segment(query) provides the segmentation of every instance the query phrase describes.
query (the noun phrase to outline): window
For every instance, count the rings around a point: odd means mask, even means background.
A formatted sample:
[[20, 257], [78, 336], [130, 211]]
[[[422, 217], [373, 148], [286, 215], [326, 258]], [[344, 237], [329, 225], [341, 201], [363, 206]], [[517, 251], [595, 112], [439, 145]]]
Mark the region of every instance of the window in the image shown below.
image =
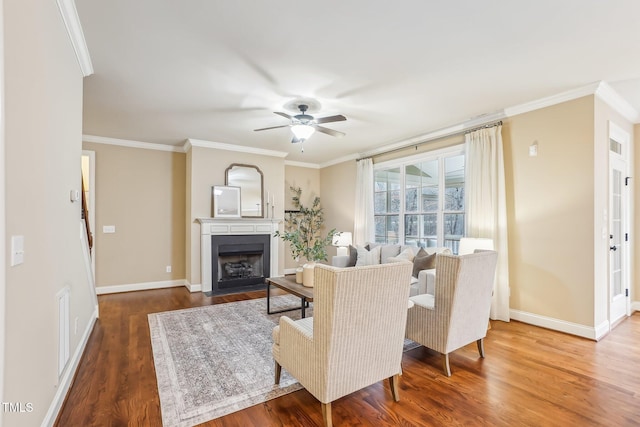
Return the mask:
[[460, 238], [464, 236], [465, 224], [465, 161], [462, 149], [458, 148], [454, 151], [443, 152], [436, 155], [432, 154], [393, 164], [386, 163], [376, 166], [374, 176], [374, 202], [375, 236], [376, 242], [390, 244], [398, 243], [426, 247], [445, 246], [457, 253]]

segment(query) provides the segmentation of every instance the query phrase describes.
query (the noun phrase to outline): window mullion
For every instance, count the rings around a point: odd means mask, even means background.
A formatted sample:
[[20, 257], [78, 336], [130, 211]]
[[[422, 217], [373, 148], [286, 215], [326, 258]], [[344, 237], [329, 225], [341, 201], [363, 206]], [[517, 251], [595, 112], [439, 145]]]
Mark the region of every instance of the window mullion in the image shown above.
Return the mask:
[[439, 170], [438, 177], [438, 195], [439, 193], [438, 201], [437, 224], [437, 246], [440, 247], [444, 246], [444, 218], [445, 192], [445, 164], [444, 157], [440, 156], [438, 159], [438, 166]]
[[405, 244], [405, 224], [406, 196], [406, 181], [405, 168], [404, 166], [400, 168], [401, 179], [400, 194], [400, 201], [401, 199], [400, 207], [398, 231], [398, 242], [401, 244]]

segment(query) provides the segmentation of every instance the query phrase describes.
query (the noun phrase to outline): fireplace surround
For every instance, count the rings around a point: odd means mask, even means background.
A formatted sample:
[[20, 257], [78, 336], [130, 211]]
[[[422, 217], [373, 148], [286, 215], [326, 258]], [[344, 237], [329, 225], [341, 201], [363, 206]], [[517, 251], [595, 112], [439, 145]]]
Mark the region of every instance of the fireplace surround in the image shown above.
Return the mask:
[[[214, 218], [198, 218], [201, 228], [201, 274], [202, 292], [214, 294], [234, 292], [234, 284], [238, 292], [263, 283], [265, 278], [247, 277], [256, 275], [253, 271], [261, 267], [266, 277], [278, 275], [278, 239], [273, 237], [273, 233], [278, 230], [278, 225], [283, 220], [261, 218], [257, 219], [239, 218], [230, 219]], [[220, 288], [221, 269], [225, 272], [229, 271], [231, 277], [226, 277], [227, 282]], [[222, 253], [225, 258], [220, 263], [219, 256], [220, 252], [213, 247], [218, 247], [222, 244]], [[262, 251], [261, 261], [257, 260], [259, 251]], [[266, 258], [263, 252], [267, 252]]]

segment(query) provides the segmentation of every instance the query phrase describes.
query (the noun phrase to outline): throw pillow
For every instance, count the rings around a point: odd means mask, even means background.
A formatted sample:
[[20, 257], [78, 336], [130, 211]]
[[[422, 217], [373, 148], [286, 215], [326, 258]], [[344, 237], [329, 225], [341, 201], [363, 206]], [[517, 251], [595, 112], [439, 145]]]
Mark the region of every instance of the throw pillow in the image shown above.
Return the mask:
[[404, 250], [398, 255], [396, 256], [399, 258], [405, 259], [409, 261], [413, 261], [415, 257], [413, 250], [412, 250], [408, 248]]
[[399, 254], [395, 256], [391, 257], [388, 257], [384, 263], [389, 263], [393, 262], [406, 261], [413, 262], [414, 258], [414, 255], [412, 250], [407, 248]]
[[351, 266], [355, 266], [357, 261], [357, 250], [355, 246], [349, 245], [348, 251], [349, 255], [349, 261], [348, 265]]
[[381, 247], [379, 246], [368, 250], [364, 247], [358, 245], [356, 246], [357, 252], [357, 257], [356, 266], [360, 266], [375, 265], [380, 264], [380, 257]]
[[429, 255], [425, 253], [427, 255], [423, 255], [422, 256], [420, 252], [415, 256], [414, 260], [413, 269], [413, 276], [417, 278], [420, 271], [428, 269], [432, 269], [435, 268], [436, 253]]

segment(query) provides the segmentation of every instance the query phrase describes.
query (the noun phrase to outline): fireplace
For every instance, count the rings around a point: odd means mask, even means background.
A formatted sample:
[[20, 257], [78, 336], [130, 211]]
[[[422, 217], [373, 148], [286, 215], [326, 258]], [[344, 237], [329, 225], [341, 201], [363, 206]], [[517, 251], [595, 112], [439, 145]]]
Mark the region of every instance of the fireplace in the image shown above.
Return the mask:
[[270, 276], [270, 235], [255, 234], [257, 235], [212, 235], [211, 240], [212, 270], [212, 293], [216, 294], [258, 289], [264, 287], [265, 279]]
[[[243, 292], [245, 288], [255, 287], [259, 288], [264, 286], [264, 277], [279, 276], [279, 239], [272, 236], [278, 229], [282, 219], [266, 218], [196, 218], [200, 225], [200, 275], [201, 285], [192, 285], [192, 291], [200, 290], [208, 295], [238, 292]], [[250, 268], [252, 276], [256, 271], [261, 271], [262, 279], [259, 284], [244, 284], [234, 287], [226, 287], [229, 283], [225, 283], [223, 288], [219, 288], [219, 272], [226, 267], [226, 263], [232, 263], [228, 266], [229, 271], [233, 272], [232, 281], [237, 284], [246, 279]], [[260, 245], [258, 249], [262, 250], [262, 263], [256, 261], [255, 247], [247, 246], [240, 248], [234, 245], [246, 243], [253, 245]], [[221, 265], [218, 258], [220, 253], [230, 259], [223, 259]], [[252, 237], [260, 236], [258, 242], [250, 243]], [[214, 238], [218, 247], [214, 255]], [[221, 253], [219, 247], [221, 243], [223, 246]]]

